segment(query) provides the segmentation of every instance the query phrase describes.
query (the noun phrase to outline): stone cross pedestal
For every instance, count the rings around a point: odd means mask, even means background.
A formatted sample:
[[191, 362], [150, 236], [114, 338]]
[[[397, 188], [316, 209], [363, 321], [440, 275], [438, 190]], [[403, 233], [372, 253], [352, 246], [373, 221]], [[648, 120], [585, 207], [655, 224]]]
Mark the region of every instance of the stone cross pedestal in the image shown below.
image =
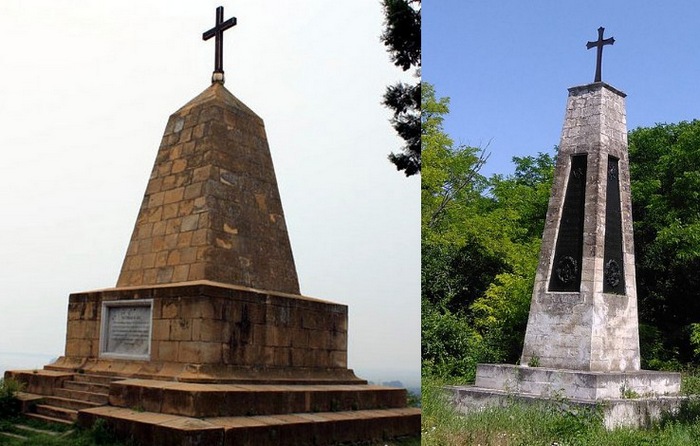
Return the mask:
[[632, 218], [624, 93], [601, 81], [592, 84], [570, 88], [565, 119], [548, 210], [520, 365], [478, 365], [475, 387], [452, 387], [455, 405], [462, 411], [490, 403], [502, 403], [506, 396], [516, 396], [530, 401], [554, 396], [568, 398], [583, 405], [594, 405], [605, 400], [605, 426], [639, 425], [659, 416], [662, 410], [672, 409], [679, 404], [680, 374], [640, 370], [640, 359]]

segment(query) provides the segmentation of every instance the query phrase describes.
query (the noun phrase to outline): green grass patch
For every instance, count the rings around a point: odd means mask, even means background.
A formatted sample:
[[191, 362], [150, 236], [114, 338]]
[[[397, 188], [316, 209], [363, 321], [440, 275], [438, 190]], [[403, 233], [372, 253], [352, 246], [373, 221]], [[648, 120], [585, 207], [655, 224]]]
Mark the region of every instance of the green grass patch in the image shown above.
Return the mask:
[[700, 438], [700, 401], [690, 401], [683, 404], [678, 414], [664, 417], [648, 429], [617, 429], [610, 432], [603, 427], [601, 409], [581, 409], [562, 400], [536, 405], [515, 402], [503, 408], [491, 408], [465, 415], [456, 414], [447, 401], [443, 386], [450, 383], [424, 376], [422, 392], [422, 446], [465, 446], [469, 445], [496, 446], [548, 446], [555, 444], [562, 446], [683, 446], [697, 444]]
[[[116, 439], [109, 431], [103, 423], [97, 423], [90, 429], [80, 429], [75, 426], [46, 423], [22, 417], [15, 417], [10, 419], [0, 419], [0, 446], [134, 446], [134, 442], [124, 442]], [[23, 439], [2, 435], [4, 432], [25, 438]]]

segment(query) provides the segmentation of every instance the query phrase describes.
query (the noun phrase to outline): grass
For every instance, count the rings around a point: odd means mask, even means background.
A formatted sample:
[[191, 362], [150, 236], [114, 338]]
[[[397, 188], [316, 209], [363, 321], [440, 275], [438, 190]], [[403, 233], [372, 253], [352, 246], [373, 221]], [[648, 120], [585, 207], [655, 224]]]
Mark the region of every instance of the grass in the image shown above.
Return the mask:
[[[10, 419], [0, 420], [0, 446], [132, 446], [127, 443], [120, 442], [113, 438], [102, 425], [98, 425], [88, 430], [79, 429], [74, 426], [44, 423], [39, 421], [21, 417]], [[14, 438], [2, 435], [2, 433], [16, 434], [26, 439]]]
[[700, 402], [684, 404], [679, 413], [672, 417], [668, 416], [648, 429], [618, 429], [610, 431], [603, 428], [600, 410], [582, 410], [569, 405], [563, 400], [548, 404], [536, 405], [513, 404], [504, 408], [493, 408], [466, 415], [456, 414], [446, 401], [442, 386], [450, 383], [424, 377], [422, 393], [422, 446], [465, 446], [470, 445], [493, 446], [547, 446], [555, 444], [562, 446], [681, 446], [700, 444]]

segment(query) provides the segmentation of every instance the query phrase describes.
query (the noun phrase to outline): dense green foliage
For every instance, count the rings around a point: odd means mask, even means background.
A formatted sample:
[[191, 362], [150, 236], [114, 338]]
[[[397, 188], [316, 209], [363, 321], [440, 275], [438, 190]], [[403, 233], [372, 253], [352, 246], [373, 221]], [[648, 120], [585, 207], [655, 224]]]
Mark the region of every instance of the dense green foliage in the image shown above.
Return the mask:
[[[486, 178], [479, 173], [487, 158], [483, 151], [472, 147], [456, 146], [441, 126], [449, 110], [449, 99], [436, 97], [433, 86], [424, 83], [422, 97], [422, 139], [424, 160], [422, 174], [422, 354], [424, 375], [472, 379], [476, 362], [517, 362], [520, 355], [554, 167], [553, 155], [542, 153], [535, 157], [515, 157], [513, 173]], [[685, 369], [700, 359], [700, 189], [700, 120], [635, 129], [629, 133], [629, 144], [642, 366], [654, 369]]]
[[699, 358], [690, 341], [694, 341], [696, 350], [700, 345], [700, 338], [696, 323], [700, 322], [700, 203], [700, 121], [660, 125], [650, 128], [639, 128], [629, 133], [630, 168], [631, 172], [635, 244], [640, 320], [644, 325], [642, 332], [643, 347], [647, 346], [647, 352], [643, 352], [648, 367], [670, 367]]
[[17, 381], [11, 380], [7, 380], [0, 378], [0, 420], [7, 419], [17, 416], [20, 411], [20, 404], [16, 397], [16, 393], [22, 389], [22, 386]]
[[433, 86], [424, 82], [422, 92], [422, 137], [424, 161], [422, 175], [422, 344], [423, 370], [428, 374], [471, 377], [477, 362], [515, 362], [519, 355], [529, 307], [529, 302], [552, 178], [554, 159], [546, 153], [535, 157], [514, 158], [516, 168], [514, 175], [485, 178], [478, 171], [488, 158], [483, 151], [472, 147], [456, 146], [442, 128], [442, 122], [449, 109], [449, 102], [447, 98], [436, 99]]
[[[421, 92], [420, 83], [410, 84], [400, 82], [388, 87], [384, 95], [383, 102], [393, 113], [391, 122], [398, 135], [406, 142], [400, 154], [392, 153], [388, 157], [398, 170], [404, 172], [407, 177], [419, 173], [421, 168], [420, 110]], [[416, 76], [420, 77], [421, 55], [421, 0], [382, 0], [385, 19], [385, 30], [381, 37], [389, 52], [392, 62], [404, 71], [415, 70]]]

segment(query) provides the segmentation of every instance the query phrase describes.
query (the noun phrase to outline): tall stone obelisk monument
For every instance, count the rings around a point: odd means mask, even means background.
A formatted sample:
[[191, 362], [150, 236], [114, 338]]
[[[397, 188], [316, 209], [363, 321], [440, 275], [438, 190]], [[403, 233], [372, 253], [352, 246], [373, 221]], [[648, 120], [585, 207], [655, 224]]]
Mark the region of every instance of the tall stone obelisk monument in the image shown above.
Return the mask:
[[536, 363], [544, 367], [599, 371], [628, 371], [640, 369], [634, 251], [625, 105], [625, 94], [602, 81], [587, 85], [570, 88], [565, 119], [556, 167], [555, 180], [547, 214], [539, 264], [536, 276], [521, 364]]
[[[640, 353], [638, 329], [633, 233], [625, 106], [625, 94], [601, 80], [602, 47], [615, 41], [603, 38], [604, 29], [600, 27], [598, 40], [587, 44], [598, 49], [595, 81], [590, 84], [570, 88], [541, 249], [520, 365], [496, 364], [478, 364], [475, 386], [450, 388], [454, 396], [453, 401], [458, 410], [470, 411], [488, 404], [505, 404], [504, 400], [519, 396], [529, 401], [555, 396], [569, 398], [577, 404], [594, 405], [604, 401], [604, 421], [606, 426], [641, 425], [659, 416], [662, 410], [673, 410], [679, 403], [680, 374], [640, 370]], [[631, 401], [630, 395], [640, 397]]]
[[551, 196], [546, 219], [539, 264], [536, 275], [521, 363], [553, 368], [589, 371], [619, 372], [640, 370], [637, 306], [625, 101], [626, 94], [601, 81], [602, 46], [615, 43], [613, 38], [603, 39], [604, 28], [598, 30], [598, 40], [587, 44], [587, 49], [597, 47], [597, 59], [594, 83], [570, 88]]

